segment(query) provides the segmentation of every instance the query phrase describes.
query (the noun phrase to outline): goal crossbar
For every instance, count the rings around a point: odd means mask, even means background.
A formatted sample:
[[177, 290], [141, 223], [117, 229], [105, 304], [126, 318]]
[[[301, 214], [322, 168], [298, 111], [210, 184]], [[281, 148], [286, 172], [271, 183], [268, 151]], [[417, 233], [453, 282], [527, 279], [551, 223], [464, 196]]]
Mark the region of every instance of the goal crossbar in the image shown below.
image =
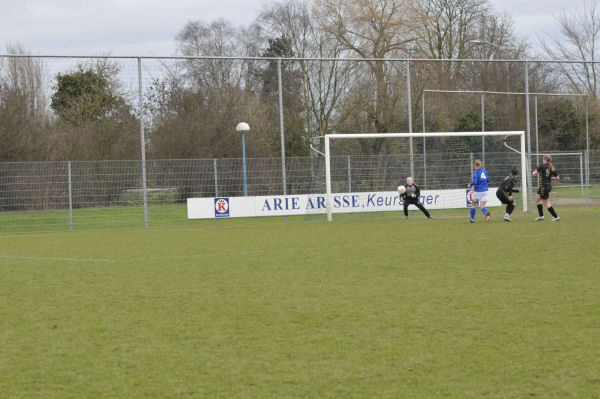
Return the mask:
[[338, 134], [329, 134], [323, 135], [324, 139], [326, 179], [326, 199], [327, 217], [328, 221], [332, 221], [333, 204], [331, 184], [330, 139], [359, 139], [382, 138], [419, 138], [436, 137], [440, 138], [445, 137], [460, 137], [513, 136], [519, 136], [521, 148], [520, 155], [521, 163], [522, 193], [523, 211], [527, 213], [527, 198], [528, 194], [527, 189], [527, 181], [531, 172], [527, 166], [526, 156], [525, 135], [525, 131], [491, 131], [487, 132], [434, 132], [412, 133], [360, 133]]
[[486, 136], [519, 136], [524, 135], [524, 131], [490, 131], [488, 132], [447, 132], [405, 133], [359, 133], [337, 134], [328, 134], [324, 135], [325, 139], [364, 138], [389, 138], [434, 137], [479, 136], [477, 137]]

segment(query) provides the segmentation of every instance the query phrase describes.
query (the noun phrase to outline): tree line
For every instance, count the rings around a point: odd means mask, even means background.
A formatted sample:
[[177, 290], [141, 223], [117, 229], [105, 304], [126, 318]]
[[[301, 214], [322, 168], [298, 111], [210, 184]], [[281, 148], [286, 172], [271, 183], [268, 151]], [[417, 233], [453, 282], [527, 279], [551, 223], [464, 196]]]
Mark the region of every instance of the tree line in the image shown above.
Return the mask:
[[[277, 60], [194, 59], [189, 58], [163, 65], [161, 75], [145, 86], [142, 104], [148, 159], [241, 157], [240, 139], [233, 127], [244, 119], [253, 129], [246, 142], [249, 157], [272, 157], [280, 154], [279, 77], [281, 71], [286, 156], [307, 156], [314, 139], [331, 132], [399, 132], [408, 130], [408, 90], [411, 94], [413, 131], [420, 131], [423, 106], [421, 94], [424, 89], [507, 91], [525, 91], [524, 62], [480, 62], [439, 60], [524, 60], [533, 58], [593, 60], [600, 24], [597, 0], [585, 0], [583, 12], [562, 13], [557, 20], [562, 32], [560, 39], [543, 41], [537, 46], [516, 36], [510, 16], [496, 14], [487, 0], [281, 0], [264, 6], [253, 24], [241, 27], [223, 19], [209, 22], [198, 20], [186, 23], [176, 35], [177, 54], [190, 57], [226, 56], [282, 58], [279, 72]], [[0, 61], [0, 162], [52, 160], [139, 159], [140, 150], [138, 101], [121, 85], [119, 65], [108, 57], [87, 61], [52, 77], [54, 84], [50, 92], [44, 86], [44, 65], [40, 58], [4, 57]], [[528, 63], [529, 92], [588, 94], [591, 148], [600, 148], [598, 69], [595, 64]], [[538, 113], [541, 148], [558, 150], [585, 149], [585, 119], [581, 100], [567, 96], [541, 103]], [[477, 96], [431, 95], [425, 102], [428, 131], [481, 130], [480, 103]], [[485, 130], [523, 130], [525, 126], [524, 96], [486, 96]], [[379, 153], [391, 151], [386, 141], [375, 141], [359, 149], [361, 153]], [[8, 54], [27, 54], [20, 46], [8, 46]], [[465, 140], [465, 149], [477, 151], [478, 142]], [[428, 60], [410, 62], [374, 60], [406, 58]]]

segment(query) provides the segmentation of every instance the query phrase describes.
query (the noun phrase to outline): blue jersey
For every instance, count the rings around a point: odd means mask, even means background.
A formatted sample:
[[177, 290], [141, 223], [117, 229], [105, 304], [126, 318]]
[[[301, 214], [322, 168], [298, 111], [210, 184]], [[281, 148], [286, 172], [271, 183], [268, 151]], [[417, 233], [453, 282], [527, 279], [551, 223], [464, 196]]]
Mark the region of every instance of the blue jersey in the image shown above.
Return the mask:
[[475, 171], [473, 175], [473, 179], [470, 185], [474, 187], [474, 192], [483, 192], [488, 191], [488, 187], [489, 179], [487, 171], [482, 168]]

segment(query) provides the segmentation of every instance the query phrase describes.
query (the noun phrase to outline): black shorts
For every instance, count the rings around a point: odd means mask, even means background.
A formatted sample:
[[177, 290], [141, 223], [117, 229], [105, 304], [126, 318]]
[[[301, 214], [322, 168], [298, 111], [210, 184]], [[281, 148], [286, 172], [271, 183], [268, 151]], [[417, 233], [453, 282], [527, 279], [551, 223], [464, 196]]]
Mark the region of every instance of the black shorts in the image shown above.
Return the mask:
[[551, 186], [543, 185], [544, 184], [540, 185], [538, 189], [537, 194], [539, 194], [541, 199], [545, 200], [549, 199], [549, 196], [552, 188]]
[[418, 206], [420, 203], [417, 196], [417, 198], [406, 197], [403, 201], [403, 202], [405, 205], [406, 206], [410, 205], [414, 205]]
[[507, 195], [506, 195], [501, 191], [497, 191], [496, 194], [497, 198], [499, 199], [501, 203], [505, 204], [509, 204], [510, 202]]

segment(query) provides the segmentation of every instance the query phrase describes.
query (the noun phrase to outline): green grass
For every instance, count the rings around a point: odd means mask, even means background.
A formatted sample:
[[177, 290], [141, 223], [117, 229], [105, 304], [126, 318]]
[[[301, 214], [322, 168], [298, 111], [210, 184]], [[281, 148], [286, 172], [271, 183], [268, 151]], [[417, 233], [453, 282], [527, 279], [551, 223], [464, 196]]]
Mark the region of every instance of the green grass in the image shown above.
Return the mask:
[[[568, 186], [564, 187], [559, 184], [554, 184], [552, 189], [551, 198], [582, 198], [581, 191], [581, 187], [575, 186]], [[584, 200], [587, 192], [589, 191], [589, 195], [590, 199], [595, 200], [600, 200], [600, 185], [592, 185], [588, 188], [584, 187]], [[537, 190], [538, 189], [534, 190], [534, 196]]]
[[336, 217], [333, 223], [292, 220], [288, 224], [255, 220], [189, 223], [187, 229], [109, 230], [0, 236], [0, 397], [5, 398], [516, 398], [600, 398], [600, 271], [599, 267], [600, 208], [561, 207], [561, 222], [532, 222], [532, 214], [516, 214], [514, 224], [495, 218], [490, 222], [465, 223], [467, 218], [409, 219], [388, 218]]

